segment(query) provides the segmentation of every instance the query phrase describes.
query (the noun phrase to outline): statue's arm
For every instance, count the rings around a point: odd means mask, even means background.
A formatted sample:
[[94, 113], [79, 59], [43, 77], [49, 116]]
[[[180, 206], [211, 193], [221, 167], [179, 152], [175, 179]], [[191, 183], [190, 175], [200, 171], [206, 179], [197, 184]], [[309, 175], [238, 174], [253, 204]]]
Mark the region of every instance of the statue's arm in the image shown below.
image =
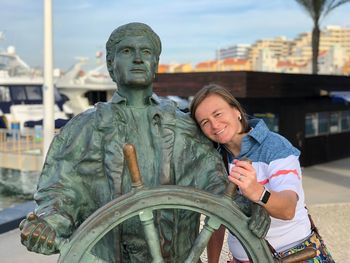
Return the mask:
[[31, 251], [46, 254], [57, 253], [57, 247], [55, 243], [56, 237], [65, 238], [69, 237], [77, 226], [84, 220], [83, 215], [90, 213], [85, 210], [91, 210], [91, 212], [95, 209], [93, 201], [84, 181], [83, 175], [79, 172], [79, 168], [89, 154], [88, 144], [87, 140], [91, 140], [92, 130], [82, 124], [80, 119], [64, 128], [60, 134], [54, 138], [47, 155], [41, 176], [40, 177], [37, 191], [34, 196], [38, 206], [33, 214], [32, 212], [21, 224], [21, 242]]
[[[216, 194], [223, 194], [227, 183], [227, 173], [221, 157], [214, 147], [211, 141], [202, 133], [193, 120], [186, 114], [182, 114], [177, 120], [177, 126], [182, 136], [177, 136], [175, 142], [175, 150], [179, 159], [174, 161], [180, 164], [176, 167], [180, 172], [181, 177], [194, 179], [194, 187]], [[179, 181], [182, 181], [182, 178], [178, 178]]]
[[[227, 180], [223, 184], [222, 180], [227, 178], [227, 174], [221, 157], [214, 148], [208, 149], [207, 150], [203, 144], [205, 154], [200, 154], [199, 160], [202, 160], [195, 165], [200, 172], [196, 175], [201, 176], [205, 175], [207, 180], [203, 186], [203, 189], [216, 194], [223, 194], [224, 191], [227, 185]], [[261, 206], [252, 202], [248, 199], [240, 194], [237, 193], [234, 198], [233, 201], [239, 206], [243, 213], [249, 217], [248, 227], [257, 237], [261, 238], [265, 237], [269, 228], [271, 220], [266, 210]], [[220, 230], [216, 231], [213, 236], [208, 245], [208, 254], [213, 260], [214, 263], [220, 254], [224, 233], [222, 226]]]
[[[261, 238], [265, 237], [269, 229], [271, 219], [268, 213], [265, 208], [251, 201], [247, 198], [242, 195], [237, 193], [233, 200], [240, 208], [243, 213], [249, 217], [248, 227], [257, 237]], [[215, 193], [224, 193], [220, 184], [217, 180], [219, 178], [226, 178], [226, 169], [224, 168], [222, 158], [213, 153], [211, 158], [209, 153], [209, 151], [204, 162], [214, 167], [214, 170], [210, 170], [213, 168], [207, 167], [208, 175], [208, 181], [206, 186], [206, 190]], [[225, 186], [226, 189], [226, 183]]]

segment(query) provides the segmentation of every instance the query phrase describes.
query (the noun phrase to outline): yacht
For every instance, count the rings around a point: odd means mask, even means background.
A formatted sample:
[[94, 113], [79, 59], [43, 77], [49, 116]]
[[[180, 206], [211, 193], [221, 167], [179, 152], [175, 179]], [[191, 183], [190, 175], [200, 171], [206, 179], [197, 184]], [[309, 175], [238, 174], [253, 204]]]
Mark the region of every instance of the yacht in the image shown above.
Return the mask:
[[92, 107], [96, 103], [100, 101], [107, 101], [110, 99], [117, 88], [116, 83], [113, 82], [110, 77], [105, 63], [99, 62], [93, 65], [89, 65], [87, 58], [78, 58], [78, 61], [64, 74], [56, 80], [56, 86], [61, 95], [65, 98], [67, 105], [72, 109], [74, 116], [85, 110]]
[[[43, 106], [43, 95], [42, 88], [44, 83], [42, 73], [41, 71], [30, 67], [17, 55], [14, 46], [9, 46], [6, 51], [0, 52], [0, 128], [14, 129], [18, 129], [22, 131], [26, 127], [33, 127], [36, 125], [42, 125], [44, 111]], [[54, 108], [55, 128], [60, 128], [71, 118], [73, 111], [65, 104], [65, 100], [55, 88], [55, 104]]]

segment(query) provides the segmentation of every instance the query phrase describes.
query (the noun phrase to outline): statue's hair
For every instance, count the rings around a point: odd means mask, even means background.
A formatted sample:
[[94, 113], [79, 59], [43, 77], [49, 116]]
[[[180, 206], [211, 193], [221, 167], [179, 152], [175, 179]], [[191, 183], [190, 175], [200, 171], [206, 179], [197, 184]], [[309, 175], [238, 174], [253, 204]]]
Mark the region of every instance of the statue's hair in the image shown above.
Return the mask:
[[152, 28], [145, 24], [137, 22], [132, 22], [134, 23], [129, 23], [121, 26], [115, 29], [111, 34], [106, 44], [106, 57], [107, 67], [111, 77], [115, 82], [115, 77], [113, 71], [113, 65], [115, 53], [116, 45], [123, 40], [126, 36], [148, 36], [153, 46], [157, 56], [158, 61], [161, 51], [161, 42], [159, 37], [152, 29]]

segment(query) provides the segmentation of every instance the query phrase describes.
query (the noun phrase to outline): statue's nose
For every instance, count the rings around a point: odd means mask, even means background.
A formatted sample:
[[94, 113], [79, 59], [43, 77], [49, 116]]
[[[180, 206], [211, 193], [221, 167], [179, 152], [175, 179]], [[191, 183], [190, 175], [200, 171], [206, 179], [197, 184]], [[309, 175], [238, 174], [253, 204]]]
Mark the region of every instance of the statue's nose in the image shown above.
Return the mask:
[[137, 63], [142, 63], [143, 62], [142, 57], [140, 51], [136, 51], [134, 55], [134, 62]]

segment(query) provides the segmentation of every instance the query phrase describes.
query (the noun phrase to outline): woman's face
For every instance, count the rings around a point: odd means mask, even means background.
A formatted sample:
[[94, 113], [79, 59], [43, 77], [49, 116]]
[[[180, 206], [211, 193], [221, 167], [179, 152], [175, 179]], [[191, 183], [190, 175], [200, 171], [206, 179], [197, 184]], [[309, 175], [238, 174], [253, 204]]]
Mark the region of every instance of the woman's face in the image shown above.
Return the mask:
[[201, 128], [204, 134], [211, 140], [221, 144], [227, 144], [231, 142], [234, 142], [239, 139], [242, 128], [241, 122], [238, 120], [241, 116], [240, 112], [234, 107], [228, 104], [221, 96], [215, 94], [211, 94], [203, 100], [199, 105], [196, 110], [195, 114], [195, 118], [197, 122]]

